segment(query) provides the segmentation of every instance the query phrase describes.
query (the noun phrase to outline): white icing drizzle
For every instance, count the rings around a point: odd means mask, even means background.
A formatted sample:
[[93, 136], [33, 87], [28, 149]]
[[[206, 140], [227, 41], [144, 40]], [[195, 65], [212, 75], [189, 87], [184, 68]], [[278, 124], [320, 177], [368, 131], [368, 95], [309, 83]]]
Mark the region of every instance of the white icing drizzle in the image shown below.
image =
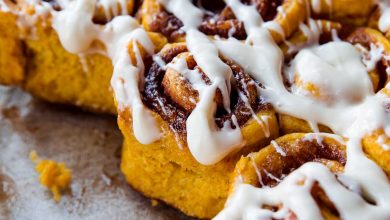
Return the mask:
[[233, 23], [233, 21], [230, 22], [232, 23], [231, 27], [228, 32], [228, 37], [230, 37], [228, 38], [233, 37], [233, 35], [236, 31], [236, 29]]
[[321, 12], [321, 4], [322, 0], [311, 0], [311, 5], [314, 12], [319, 13]]
[[384, 149], [382, 150], [389, 151], [390, 151], [390, 145], [386, 144], [385, 142], [386, 136], [384, 135], [380, 135], [378, 138], [376, 143], [382, 147]]
[[291, 54], [295, 53], [304, 48], [316, 45], [318, 45], [322, 28], [321, 25], [322, 25], [321, 20], [315, 20], [310, 18], [306, 20], [308, 24], [302, 23], [299, 26], [300, 29], [304, 35], [305, 35], [306, 39], [305, 41], [297, 44], [294, 44], [286, 40], [284, 41], [288, 48], [287, 54]]
[[342, 41], [339, 37], [336, 29], [331, 29], [331, 32], [332, 40], [338, 42]]
[[278, 178], [273, 175], [271, 175], [273, 174], [269, 172], [265, 169], [263, 169], [263, 171], [267, 176], [268, 177], [271, 179], [277, 181], [275, 182], [279, 182], [282, 180]]
[[195, 90], [200, 91], [207, 86], [203, 79], [202, 79], [201, 75], [197, 69], [192, 70], [188, 68], [186, 59], [183, 57], [175, 57], [172, 62], [170, 62], [166, 67], [171, 68], [180, 73], [191, 85]]
[[[261, 173], [252, 155], [249, 155], [249, 156], [251, 160], [252, 165], [255, 170], [257, 176], [261, 187], [269, 187], [263, 183]], [[241, 181], [240, 183], [242, 184], [244, 182], [241, 175], [240, 174]]]
[[[144, 65], [140, 54], [138, 44], [141, 44], [144, 49], [150, 54], [153, 54], [154, 47], [145, 30], [137, 27], [136, 29], [123, 36], [124, 37], [118, 41], [124, 43], [121, 48], [120, 46], [113, 47], [121, 50], [115, 51], [111, 51], [114, 56], [113, 60], [114, 68], [111, 84], [114, 90], [116, 99], [120, 110], [126, 107], [130, 107], [132, 111], [133, 132], [138, 141], [143, 144], [149, 144], [160, 139], [162, 135], [150, 111], [143, 104], [139, 90], [142, 86], [144, 69]], [[127, 46], [129, 42], [133, 42], [133, 50], [136, 56], [136, 63], [132, 63], [128, 51]], [[115, 26], [111, 29], [115, 31]], [[117, 20], [116, 16], [113, 21]]]
[[307, 39], [305, 43], [305, 46], [308, 46], [318, 44], [321, 32], [321, 21], [316, 21], [312, 19], [308, 19], [308, 25], [301, 23], [299, 27], [300, 29], [306, 37]]
[[[98, 5], [100, 5], [103, 7], [105, 14], [106, 19], [108, 22], [112, 18], [119, 15], [126, 15], [128, 14], [127, 7], [127, 0], [99, 0]], [[119, 8], [120, 5], [120, 10]]]
[[283, 7], [283, 5], [281, 5], [277, 7], [277, 12], [281, 14], [283, 18], [286, 18], [286, 13]]
[[206, 35], [200, 32], [197, 28], [202, 23], [203, 12], [197, 8], [188, 0], [162, 0], [161, 2], [165, 7], [169, 11], [181, 20], [184, 24], [183, 28], [186, 32], [186, 41], [188, 49], [192, 54], [198, 65], [211, 81], [213, 85], [198, 87], [199, 95], [199, 102], [186, 121], [187, 139], [188, 146], [192, 154], [197, 161], [206, 165], [214, 164], [222, 159], [231, 152], [241, 148], [243, 144], [241, 132], [234, 114], [231, 119], [235, 127], [234, 130], [228, 120], [220, 130], [215, 123], [214, 118], [216, 110], [216, 104], [214, 100], [215, 93], [217, 88], [221, 91], [223, 98], [223, 103], [226, 110], [230, 112], [230, 82], [232, 79], [232, 71], [229, 66], [222, 61], [219, 57], [218, 49]]
[[277, 32], [284, 40], [285, 38], [285, 34], [283, 29], [280, 24], [274, 21], [268, 21], [263, 24], [263, 27], [268, 28], [266, 29], [274, 31]]
[[[322, 95], [327, 98], [330, 102], [340, 104], [344, 102], [349, 102], [358, 100], [373, 92], [372, 89], [371, 82], [366, 72], [361, 63], [360, 56], [351, 45], [347, 43], [340, 42], [338, 43], [329, 43], [325, 45], [314, 48], [306, 49], [301, 50], [295, 58], [293, 64], [294, 71], [304, 83], [311, 83], [317, 86], [320, 90]], [[299, 87], [295, 86], [292, 88], [294, 93], [308, 95]], [[353, 84], [358, 87], [351, 87], [351, 81], [355, 81]], [[335, 50], [340, 51], [337, 53], [331, 53]], [[361, 88], [360, 90], [356, 90], [356, 88]], [[359, 81], [355, 79], [359, 77]]]
[[194, 58], [198, 65], [208, 77], [212, 83], [217, 85], [221, 92], [223, 97], [223, 101], [225, 109], [229, 111], [230, 107], [230, 81], [232, 78], [232, 71], [229, 66], [220, 59], [217, 47], [212, 43], [208, 37], [199, 31], [195, 29], [191, 29], [187, 31], [186, 39], [188, 50], [193, 54]]
[[[356, 193], [344, 187], [329, 170], [327, 167], [319, 163], [308, 162], [303, 165], [285, 178], [275, 188], [256, 188], [250, 185], [244, 184], [240, 184], [235, 191], [233, 196], [227, 201], [227, 206], [215, 219], [219, 220], [228, 219], [272, 219], [270, 218], [281, 219], [287, 217], [289, 212], [293, 212], [299, 220], [323, 219], [319, 209], [311, 194], [311, 189], [314, 183], [318, 182], [322, 187], [339, 212], [342, 219], [388, 219], [390, 216], [388, 199], [390, 195], [387, 178], [380, 169], [378, 173], [376, 164], [374, 170], [368, 172], [377, 174], [381, 178], [372, 182], [366, 176], [364, 178], [364, 183], [359, 182], [367, 188], [367, 182], [371, 182], [367, 189], [367, 194], [374, 193], [376, 197], [376, 205], [372, 205], [366, 201]], [[368, 171], [367, 167], [374, 168], [370, 166], [372, 162], [365, 157], [363, 153], [361, 159], [365, 159], [361, 166], [348, 171], [347, 167], [344, 175], [366, 175], [364, 171]], [[278, 206], [283, 204], [283, 207], [276, 211], [258, 208], [264, 205]], [[387, 190], [378, 190], [379, 186], [375, 186], [373, 182], [377, 182]], [[364, 168], [359, 171], [358, 168]], [[299, 185], [303, 181], [305, 182]]]
[[79, 57], [80, 63], [82, 67], [84, 73], [88, 73], [89, 69], [88, 62], [86, 57], [85, 54], [79, 54]]
[[[43, 24], [46, 25], [46, 20], [49, 19], [52, 11], [52, 7], [49, 3], [38, 0], [25, 0], [19, 9], [14, 3], [6, 2], [4, 0], [0, 0], [2, 4], [11, 6], [5, 11], [14, 13], [17, 17], [16, 23], [19, 29], [21, 30], [19, 34], [21, 39], [29, 38], [35, 40], [37, 39], [36, 33], [36, 29], [35, 25], [38, 21], [42, 21]], [[34, 6], [34, 14], [26, 14], [25, 10], [28, 10], [30, 6]], [[4, 11], [1, 7], [0, 10]]]
[[332, 6], [332, 1], [334, 0], [311, 0], [311, 6], [314, 12], [318, 14], [320, 14], [322, 12], [323, 8], [322, 9], [322, 4], [325, 4], [326, 6], [331, 8]]
[[156, 62], [160, 67], [161, 68], [164, 70], [166, 70], [166, 64], [163, 59], [159, 55], [155, 54], [152, 58], [154, 62]]
[[276, 141], [272, 140], [271, 143], [274, 148], [275, 148], [276, 152], [280, 154], [281, 156], [285, 157], [286, 155], [286, 154], [283, 150], [277, 143]]
[[232, 117], [232, 121], [236, 128], [232, 130], [230, 122], [226, 121], [222, 129], [219, 130], [215, 124], [214, 120], [214, 116], [216, 109], [216, 104], [214, 101], [214, 96], [217, 87], [214, 85], [206, 87], [200, 91], [200, 100], [197, 105], [188, 118], [186, 123], [187, 127], [187, 138], [188, 146], [192, 154], [197, 160], [199, 162], [206, 165], [212, 164], [224, 158], [230, 152], [242, 147], [243, 143], [240, 129], [235, 116]]
[[[111, 82], [120, 112], [126, 107], [131, 108], [132, 114], [132, 122], [134, 135], [140, 143], [145, 144], [151, 143], [159, 139], [162, 135], [150, 111], [143, 105], [139, 91], [142, 86], [143, 80], [144, 66], [140, 51], [139, 44], [151, 56], [154, 51], [154, 46], [144, 29], [140, 28], [136, 20], [129, 16], [117, 16], [105, 25], [99, 25], [92, 22], [93, 15], [96, 7], [96, 0], [86, 0], [82, 1], [72, 1], [65, 4], [64, 10], [57, 13], [53, 13], [53, 27], [57, 32], [61, 42], [65, 49], [72, 53], [78, 54], [87, 52], [93, 42], [96, 41], [102, 42], [106, 47], [107, 54], [112, 60], [114, 70]], [[132, 63], [127, 46], [133, 42], [133, 51], [136, 57], [136, 62]], [[126, 8], [123, 4], [121, 8]]]
[[267, 122], [268, 120], [269, 119], [265, 116], [258, 117], [250, 105], [248, 100], [246, 96], [241, 92], [239, 92], [240, 99], [241, 98], [244, 102], [246, 107], [248, 108], [253, 119], [255, 119], [257, 123], [261, 126], [263, 131], [264, 131], [265, 137], [269, 137], [270, 136], [270, 132], [269, 127]]
[[378, 62], [383, 58], [384, 58], [384, 49], [382, 45], [377, 45], [373, 43], [370, 43], [370, 48], [368, 51], [366, 48], [359, 44], [356, 44], [355, 47], [356, 47], [360, 50], [363, 55], [363, 60], [362, 60], [366, 67], [367, 71], [371, 71], [375, 69]]
[[1, 0], [0, 3], [0, 10], [4, 12], [8, 12], [11, 11], [9, 7], [5, 1], [3, 0]]
[[95, 9], [96, 0], [86, 0], [84, 1], [72, 1], [67, 5], [65, 9], [59, 12], [53, 18], [53, 27], [57, 32], [61, 42], [64, 48], [68, 51], [72, 53], [77, 54], [87, 50], [91, 45], [93, 41], [97, 39], [100, 32], [99, 26], [95, 25], [92, 20]]
[[385, 33], [386, 32], [390, 30], [390, 2], [387, 0], [378, 0], [379, 6], [381, 11], [381, 15], [379, 19], [378, 24], [380, 30]]
[[307, 133], [303, 139], [303, 140], [308, 141], [317, 141], [317, 143], [321, 145], [324, 137], [327, 137], [335, 140], [340, 143], [344, 144], [345, 142], [341, 136], [334, 134], [328, 133], [324, 133], [318, 132], [320, 133]]

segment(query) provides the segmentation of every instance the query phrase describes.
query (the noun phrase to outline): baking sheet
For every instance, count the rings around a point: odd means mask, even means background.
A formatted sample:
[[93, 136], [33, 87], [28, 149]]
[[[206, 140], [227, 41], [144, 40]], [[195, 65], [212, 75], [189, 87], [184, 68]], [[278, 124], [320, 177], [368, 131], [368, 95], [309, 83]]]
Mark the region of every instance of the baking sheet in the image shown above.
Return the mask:
[[[122, 137], [117, 127], [115, 117], [111, 116], [96, 115], [67, 107], [48, 104], [34, 99], [19, 89], [0, 86], [0, 219], [32, 219], [36, 220], [73, 219], [189, 219], [181, 213], [161, 203], [155, 207], [151, 207], [151, 201], [134, 190], [126, 184], [119, 170], [120, 152]], [[34, 172], [34, 165], [30, 160], [28, 156], [31, 150], [36, 150], [41, 158], [53, 159], [59, 162], [64, 162], [71, 168], [73, 177], [70, 189], [62, 198], [58, 204], [54, 202], [50, 192], [38, 183], [38, 174]]]

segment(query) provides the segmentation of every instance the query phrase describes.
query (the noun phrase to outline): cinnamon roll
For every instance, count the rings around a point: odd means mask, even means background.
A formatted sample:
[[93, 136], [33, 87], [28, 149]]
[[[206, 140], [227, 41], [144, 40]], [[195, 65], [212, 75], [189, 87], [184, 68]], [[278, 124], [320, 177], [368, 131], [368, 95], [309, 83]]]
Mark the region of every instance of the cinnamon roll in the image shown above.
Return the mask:
[[[106, 43], [110, 34], [102, 34], [119, 22], [135, 23], [124, 19], [114, 19], [123, 14], [133, 14], [135, 10], [134, 0], [121, 1], [117, 0], [107, 1], [42, 1], [14, 1], [2, 0], [0, 8], [1, 13], [0, 54], [0, 84], [17, 85], [37, 97], [51, 102], [75, 105], [92, 111], [116, 114], [116, 109], [110, 89], [110, 81], [112, 73], [112, 63]], [[159, 41], [165, 41], [160, 36]]]
[[[211, 217], [220, 209], [228, 189], [220, 181], [234, 185], [231, 195], [217, 219], [306, 219], [339, 218], [353, 219], [357, 217], [386, 219], [390, 217], [389, 204], [386, 199], [390, 194], [388, 178], [387, 153], [390, 120], [387, 108], [388, 100], [375, 93], [383, 88], [382, 71], [371, 74], [362, 49], [349, 39], [338, 35], [337, 31], [344, 29], [339, 22], [309, 19], [299, 25], [291, 36], [278, 43], [252, 6], [248, 6], [240, 1], [226, 1], [236, 19], [244, 25], [246, 36], [242, 39], [211, 36], [200, 28], [204, 22], [204, 13], [189, 0], [156, 1], [153, 7], [144, 7], [144, 16], [150, 15], [152, 9], [177, 19], [185, 43], [168, 44], [158, 55], [153, 56], [152, 63], [142, 76], [144, 80], [140, 85], [137, 78], [128, 79], [128, 85], [139, 85], [142, 89], [132, 90], [124, 85], [122, 89], [131, 91], [119, 114], [119, 124], [125, 138], [121, 168], [130, 184], [147, 195], [167, 202], [192, 216]], [[263, 140], [269, 141], [264, 134], [264, 124], [255, 120], [267, 111], [277, 111], [280, 131], [284, 133], [303, 131], [316, 133], [304, 134], [292, 134], [272, 141], [270, 146], [263, 148]], [[256, 125], [256, 135], [246, 135], [248, 123]], [[253, 163], [258, 166], [249, 169], [250, 175], [246, 175], [245, 167]], [[236, 163], [238, 157], [244, 155], [233, 172], [231, 163]], [[246, 137], [252, 137], [253, 145], [248, 147]], [[136, 159], [138, 155], [147, 155], [148, 160]], [[272, 105], [271, 109], [260, 107], [264, 103]], [[185, 189], [186, 193], [178, 195], [178, 188]], [[172, 41], [179, 40], [171, 35], [166, 35]], [[260, 149], [259, 153], [252, 153], [255, 146]], [[153, 16], [142, 18], [148, 23]], [[293, 52], [287, 50], [294, 46], [298, 49]], [[215, 206], [215, 197], [222, 198]], [[244, 115], [245, 109], [254, 114]], [[192, 183], [188, 189], [187, 181]], [[141, 126], [143, 121], [148, 127]], [[289, 57], [285, 59], [283, 52]], [[190, 175], [183, 171], [191, 171]]]
[[[215, 219], [238, 218], [250, 212], [259, 217], [298, 219], [307, 218], [340, 219], [344, 217], [350, 217], [350, 214], [341, 209], [351, 205], [351, 208], [357, 204], [345, 204], [344, 198], [348, 198], [357, 201], [362, 206], [380, 206], [378, 199], [385, 199], [379, 194], [373, 195], [368, 191], [363, 191], [357, 183], [350, 179], [349, 173], [354, 172], [353, 168], [349, 167], [347, 157], [350, 153], [345, 145], [348, 141], [336, 135], [322, 134], [296, 133], [283, 136], [277, 139], [265, 148], [240, 159], [235, 168], [232, 183], [231, 194], [226, 207]], [[249, 202], [239, 208], [240, 204], [244, 199], [237, 196], [240, 191], [248, 194], [240, 194], [247, 198]], [[318, 206], [314, 212], [306, 212], [305, 207]], [[387, 182], [387, 177], [383, 177], [382, 181]], [[282, 199], [290, 195], [290, 199]], [[314, 175], [310, 172], [318, 172]]]
[[[145, 73], [144, 87], [141, 94], [143, 103], [151, 113], [162, 136], [157, 141], [144, 145], [139, 143], [135, 130], [133, 109], [125, 108], [119, 112], [119, 126], [125, 137], [121, 168], [129, 184], [143, 192], [148, 196], [162, 200], [176, 207], [189, 215], [204, 218], [211, 218], [223, 207], [228, 191], [229, 174], [233, 171], [235, 164], [241, 156], [264, 146], [278, 134], [277, 120], [271, 106], [259, 98], [257, 88], [258, 84], [238, 65], [231, 60], [221, 57], [221, 59], [232, 71], [233, 82], [230, 94], [230, 111], [224, 110], [223, 92], [217, 88], [213, 100], [216, 105], [214, 110], [215, 118], [212, 114], [209, 123], [215, 125], [215, 135], [220, 135], [230, 129], [240, 129], [243, 145], [234, 148], [214, 160], [212, 164], [206, 159], [209, 155], [197, 155], [188, 142], [189, 133], [194, 132], [188, 123], [188, 119], [195, 109], [201, 98], [199, 87], [211, 85], [212, 81], [197, 64], [193, 56], [184, 43], [167, 44], [154, 58], [150, 67]], [[202, 151], [214, 146], [202, 145]], [[140, 175], [134, 175], [135, 171]]]
[[[285, 38], [289, 37], [299, 26], [299, 23], [304, 21], [307, 17], [307, 5], [306, 1], [290, 0], [257, 0], [255, 1], [241, 1], [242, 3], [255, 6], [257, 12], [266, 24], [276, 42], [280, 42]], [[217, 35], [224, 38], [233, 37], [240, 39], [245, 39], [247, 35], [244, 24], [237, 19], [229, 4], [236, 2], [230, 1], [215, 0], [213, 1], [194, 1], [199, 10], [205, 12], [199, 25], [199, 30], [208, 35]], [[168, 10], [157, 0], [145, 0], [142, 6], [141, 13], [141, 20], [143, 25], [146, 30], [162, 33], [165, 36], [172, 42], [184, 41], [183, 22]]]

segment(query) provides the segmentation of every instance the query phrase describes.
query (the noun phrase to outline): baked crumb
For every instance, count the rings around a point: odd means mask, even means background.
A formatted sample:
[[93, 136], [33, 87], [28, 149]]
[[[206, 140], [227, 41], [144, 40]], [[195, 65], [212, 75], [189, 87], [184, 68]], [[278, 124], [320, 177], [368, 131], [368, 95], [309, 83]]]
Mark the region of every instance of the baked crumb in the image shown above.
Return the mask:
[[53, 160], [44, 160], [40, 159], [36, 151], [30, 151], [30, 159], [36, 164], [35, 168], [36, 172], [40, 174], [39, 178], [40, 184], [50, 189], [53, 195], [53, 199], [57, 202], [59, 202], [61, 198], [61, 193], [69, 187], [71, 180], [71, 171], [64, 163], [60, 163]]

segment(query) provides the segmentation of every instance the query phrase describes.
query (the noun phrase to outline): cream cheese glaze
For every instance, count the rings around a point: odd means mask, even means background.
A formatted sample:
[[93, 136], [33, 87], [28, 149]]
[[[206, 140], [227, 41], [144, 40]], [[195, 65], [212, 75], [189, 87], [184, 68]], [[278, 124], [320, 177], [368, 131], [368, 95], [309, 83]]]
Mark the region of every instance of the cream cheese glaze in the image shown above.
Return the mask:
[[[127, 15], [128, 13], [126, 5], [127, 1], [128, 0], [111, 1], [113, 0], [101, 0], [97, 3], [103, 7], [105, 14], [106, 20], [110, 20], [113, 17], [119, 15]], [[120, 9], [119, 7], [120, 5]]]
[[382, 32], [386, 32], [390, 30], [390, 1], [388, 0], [378, 0], [380, 9], [381, 11], [381, 15], [378, 24], [379, 28]]
[[[317, 86], [320, 90], [321, 96], [324, 96], [329, 103], [338, 104], [337, 105], [359, 101], [366, 96], [373, 93], [372, 85], [366, 70], [361, 61], [361, 56], [357, 53], [355, 48], [348, 43], [340, 42], [335, 43], [329, 43], [325, 45], [301, 50], [295, 58], [292, 65], [293, 71], [304, 83], [311, 83]], [[305, 90], [293, 84], [293, 93], [305, 93]], [[332, 52], [334, 51], [339, 51], [336, 53]]]
[[10, 9], [8, 5], [3, 1], [0, 1], [0, 10], [6, 12], [10, 11]]
[[[215, 219], [256, 219], [287, 218], [292, 212], [300, 219], [322, 219], [320, 210], [310, 193], [311, 188], [315, 182], [319, 183], [337, 209], [342, 219], [390, 219], [390, 184], [385, 174], [374, 162], [367, 158], [362, 150], [361, 141], [364, 136], [382, 128], [386, 136], [390, 136], [390, 117], [383, 106], [389, 102], [388, 98], [374, 92], [360, 54], [352, 45], [344, 42], [333, 42], [319, 46], [316, 26], [309, 20], [309, 27], [301, 25], [302, 30], [312, 42], [308, 47], [300, 51], [292, 62], [293, 74], [298, 74], [301, 80], [315, 84], [332, 102], [314, 98], [297, 88], [288, 90], [283, 83], [282, 74], [283, 54], [270, 35], [269, 28], [281, 30], [273, 23], [264, 22], [253, 6], [243, 4], [238, 0], [226, 0], [238, 20], [242, 21], [248, 36], [246, 40], [210, 38], [198, 30], [204, 12], [193, 5], [190, 0], [160, 0], [166, 9], [182, 21], [188, 48], [198, 65], [211, 80], [211, 85], [206, 85], [190, 75], [187, 68], [178, 61], [167, 66], [183, 74], [187, 79], [191, 79], [199, 93], [199, 101], [187, 121], [187, 137], [188, 147], [196, 160], [207, 165], [216, 163], [232, 152], [243, 146], [241, 131], [237, 125], [233, 128], [228, 122], [221, 130], [216, 125], [214, 119], [216, 108], [214, 97], [217, 88], [222, 92], [224, 108], [229, 111], [229, 98], [232, 88], [232, 71], [220, 58], [220, 54], [234, 61], [263, 86], [258, 88], [259, 92], [266, 101], [271, 103], [277, 112], [308, 120], [315, 128], [318, 123], [328, 126], [337, 134], [333, 138], [346, 144], [347, 161], [342, 178], [338, 179], [326, 166], [314, 162], [306, 163], [283, 179], [274, 188], [257, 188], [241, 183], [226, 204], [225, 208]], [[143, 144], [151, 143], [159, 139], [162, 135], [150, 112], [142, 103], [140, 92], [143, 80], [144, 64], [141, 57], [139, 44], [152, 56], [154, 47], [145, 30], [140, 27], [136, 20], [127, 15], [118, 16], [104, 25], [93, 24], [92, 19], [97, 0], [60, 1], [64, 9], [59, 12], [50, 10], [54, 26], [65, 49], [72, 53], [81, 54], [87, 52], [94, 41], [99, 41], [105, 45], [107, 54], [112, 60], [114, 71], [111, 82], [120, 111], [130, 107], [132, 114], [133, 130], [136, 138]], [[379, 24], [382, 31], [389, 28], [385, 9]], [[136, 56], [136, 63], [131, 62], [127, 47], [131, 42]], [[30, 4], [47, 9], [47, 3], [39, 1], [31, 1]], [[263, 208], [263, 205], [282, 206], [279, 210], [274, 211]], [[312, 0], [314, 11], [320, 10], [319, 1]], [[390, 149], [381, 138], [377, 142], [386, 150]], [[101, 4], [107, 7], [115, 1], [106, 0]], [[271, 142], [280, 154], [284, 154], [276, 144]], [[1, 9], [6, 8], [4, 2], [0, 0]], [[366, 202], [366, 196], [375, 204]], [[231, 121], [237, 124], [234, 114]], [[345, 142], [338, 135], [349, 139]], [[296, 184], [304, 178], [304, 184]], [[323, 134], [314, 134], [317, 139]]]

